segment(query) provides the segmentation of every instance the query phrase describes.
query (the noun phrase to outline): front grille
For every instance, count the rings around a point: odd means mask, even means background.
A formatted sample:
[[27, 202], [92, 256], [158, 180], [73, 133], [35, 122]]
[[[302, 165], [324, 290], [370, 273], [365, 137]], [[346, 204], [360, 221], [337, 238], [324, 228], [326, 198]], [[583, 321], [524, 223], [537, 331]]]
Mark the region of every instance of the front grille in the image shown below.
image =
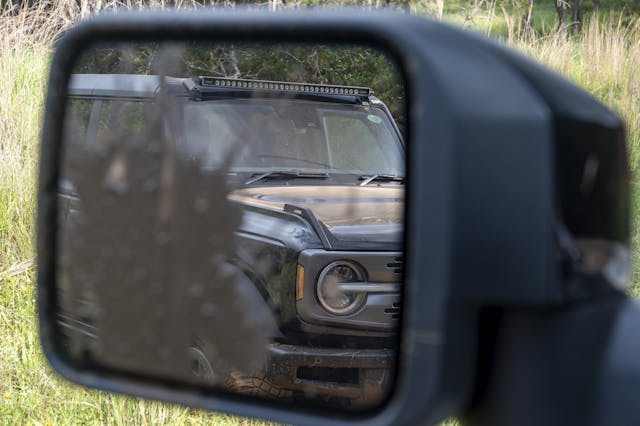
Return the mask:
[[391, 316], [392, 319], [399, 319], [401, 307], [400, 306], [400, 302], [395, 302], [390, 306], [392, 307], [385, 308], [384, 313]]
[[387, 263], [387, 268], [393, 271], [394, 274], [402, 274], [403, 262], [403, 256], [399, 256], [394, 258], [394, 261]]
[[[387, 269], [392, 271], [396, 276], [399, 281], [403, 272], [403, 256], [397, 256], [391, 261], [386, 264]], [[396, 301], [390, 306], [384, 309], [384, 313], [389, 316], [393, 319], [399, 319], [401, 310], [400, 301]]]

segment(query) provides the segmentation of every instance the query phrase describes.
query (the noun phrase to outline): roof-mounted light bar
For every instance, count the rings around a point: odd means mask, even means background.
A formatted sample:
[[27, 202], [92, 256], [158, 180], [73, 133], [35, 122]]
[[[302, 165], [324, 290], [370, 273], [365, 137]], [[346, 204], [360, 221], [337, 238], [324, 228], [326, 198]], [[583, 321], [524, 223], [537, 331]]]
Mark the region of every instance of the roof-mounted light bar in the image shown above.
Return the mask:
[[199, 84], [203, 87], [207, 87], [239, 89], [262, 91], [269, 91], [286, 92], [315, 94], [344, 95], [363, 97], [369, 97], [372, 93], [371, 88], [350, 86], [328, 85], [273, 81], [236, 79], [232, 78], [210, 77], [198, 76]]

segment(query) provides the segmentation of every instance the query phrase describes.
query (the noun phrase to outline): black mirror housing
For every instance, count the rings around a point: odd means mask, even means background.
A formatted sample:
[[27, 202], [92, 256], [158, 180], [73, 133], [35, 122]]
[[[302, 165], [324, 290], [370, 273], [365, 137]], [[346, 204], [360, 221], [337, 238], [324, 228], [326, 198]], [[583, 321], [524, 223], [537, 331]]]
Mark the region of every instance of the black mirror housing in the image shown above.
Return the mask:
[[[53, 368], [69, 380], [92, 387], [215, 410], [297, 424], [352, 422], [386, 424], [432, 423], [463, 411], [471, 400], [476, 384], [480, 318], [483, 308], [512, 306], [553, 307], [589, 293], [589, 288], [569, 293], [565, 285], [570, 269], [561, 236], [599, 238], [628, 246], [628, 192], [623, 125], [614, 114], [576, 87], [526, 59], [491, 42], [446, 25], [396, 13], [363, 14], [352, 10], [274, 14], [247, 12], [221, 13], [122, 13], [97, 17], [70, 30], [59, 42], [52, 64], [43, 130], [38, 207], [38, 308], [43, 349]], [[392, 55], [402, 67], [407, 88], [408, 138], [404, 301], [396, 386], [388, 402], [381, 409], [363, 414], [335, 414], [288, 407], [215, 393], [200, 393], [136, 377], [78, 369], [64, 357], [56, 327], [56, 192], [58, 184], [65, 92], [74, 62], [83, 47], [97, 41], [192, 40], [290, 41], [363, 44], [381, 48]], [[571, 164], [585, 164], [595, 157], [607, 176], [595, 181], [592, 192], [579, 192], [583, 167]], [[585, 208], [598, 203], [609, 215], [582, 221], [571, 207], [577, 197]]]

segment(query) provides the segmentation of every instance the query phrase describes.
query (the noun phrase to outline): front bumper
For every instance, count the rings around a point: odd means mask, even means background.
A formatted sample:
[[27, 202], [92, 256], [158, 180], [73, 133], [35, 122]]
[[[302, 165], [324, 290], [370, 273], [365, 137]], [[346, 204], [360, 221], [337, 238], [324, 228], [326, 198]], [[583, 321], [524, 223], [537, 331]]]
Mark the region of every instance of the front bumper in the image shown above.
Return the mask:
[[394, 349], [353, 349], [319, 348], [273, 343], [267, 349], [266, 376], [277, 386], [316, 397], [331, 397], [342, 398], [367, 404], [377, 404], [383, 399], [390, 387], [395, 364]]

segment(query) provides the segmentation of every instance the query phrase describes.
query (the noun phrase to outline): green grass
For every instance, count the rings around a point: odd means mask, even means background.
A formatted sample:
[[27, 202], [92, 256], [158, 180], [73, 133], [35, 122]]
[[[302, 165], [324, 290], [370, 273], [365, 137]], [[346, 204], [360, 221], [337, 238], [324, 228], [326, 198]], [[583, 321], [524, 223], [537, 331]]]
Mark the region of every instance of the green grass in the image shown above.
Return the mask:
[[[0, 42], [0, 176], [0, 366], [0, 420], [7, 424], [61, 425], [74, 424], [265, 424], [260, 422], [84, 389], [70, 384], [54, 375], [46, 364], [39, 347], [34, 301], [34, 221], [39, 132], [51, 39], [57, 28], [43, 28], [41, 32], [23, 31], [26, 17], [10, 18], [3, 16], [0, 22], [3, 38]], [[571, 39], [542, 30], [553, 27], [553, 17], [547, 6], [535, 10], [540, 33], [532, 35], [518, 31], [517, 19], [509, 17], [513, 10], [505, 7], [506, 15], [494, 4], [493, 12], [486, 8], [476, 13], [471, 28], [496, 34], [518, 49], [553, 68], [595, 95], [621, 115], [627, 123], [631, 167], [637, 177], [640, 159], [640, 24], [629, 17], [603, 16], [586, 23], [583, 35]], [[640, 184], [636, 177], [634, 181], [633, 220], [633, 242], [638, 243], [640, 210]], [[630, 294], [640, 297], [640, 249], [634, 252], [634, 276]], [[449, 2], [447, 19], [454, 22], [465, 23], [465, 10], [454, 10], [455, 5], [469, 5], [462, 2]], [[17, 28], [10, 35], [7, 28]], [[454, 419], [445, 424], [455, 426]]]

